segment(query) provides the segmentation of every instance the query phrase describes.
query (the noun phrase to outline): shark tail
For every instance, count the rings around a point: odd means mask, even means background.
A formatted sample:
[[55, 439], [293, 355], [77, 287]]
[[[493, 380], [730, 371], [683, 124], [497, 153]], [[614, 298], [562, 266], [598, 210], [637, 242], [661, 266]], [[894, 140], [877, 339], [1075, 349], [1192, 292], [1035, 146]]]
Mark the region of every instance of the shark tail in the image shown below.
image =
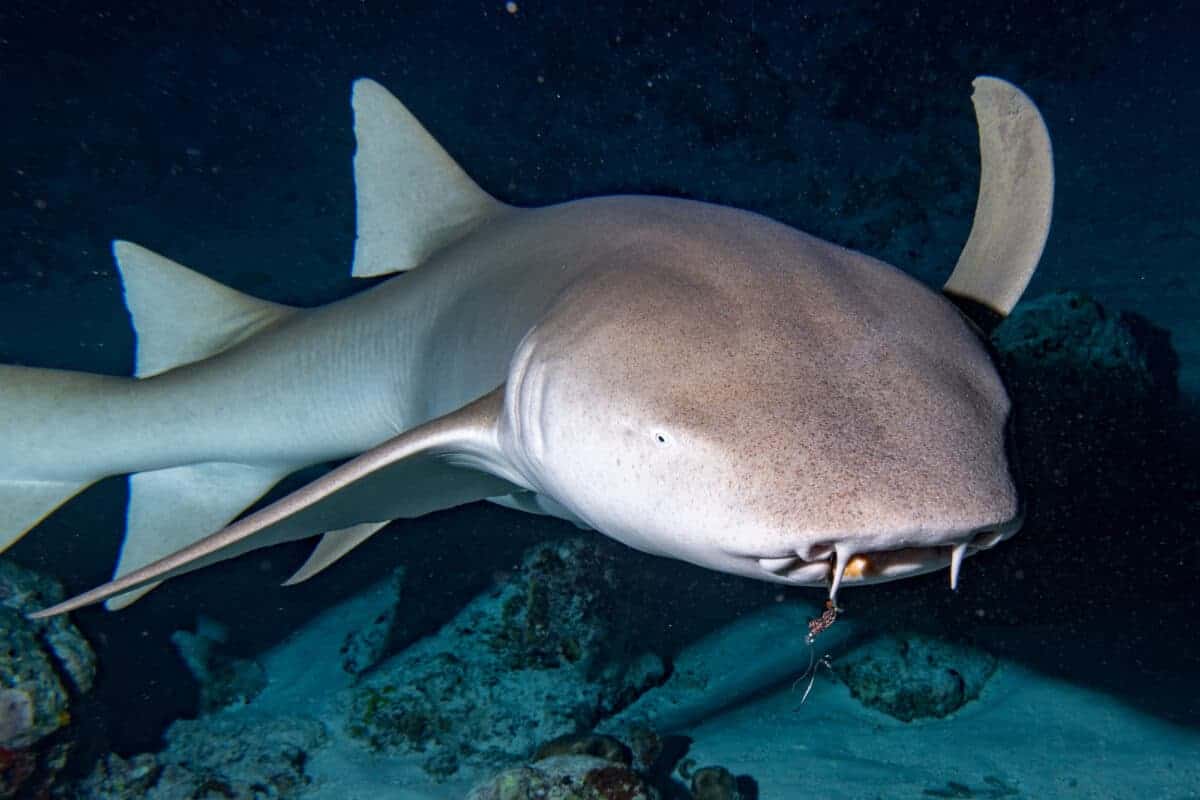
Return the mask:
[[[0, 467], [0, 553], [70, 498], [103, 477], [126, 472], [137, 463], [162, 463], [162, 442], [157, 440], [152, 426], [132, 433], [128, 426], [138, 424], [140, 380], [79, 372], [0, 365], [0, 431], [7, 455]], [[135, 378], [144, 379], [217, 354], [293, 315], [296, 309], [252, 298], [130, 242], [116, 241], [112, 244], [136, 338]], [[115, 575], [129, 573], [222, 527], [294, 469], [295, 465], [264, 467], [260, 465], [199, 463], [138, 471], [130, 475], [125, 534]], [[153, 587], [110, 599], [110, 607], [122, 607]]]
[[[43, 451], [35, 440], [47, 426], [47, 417], [77, 416], [79, 411], [74, 399], [106, 394], [115, 378], [66, 371], [0, 364], [0, 451], [4, 452], [0, 465], [0, 553], [6, 550], [61, 505], [101, 477], [81, 475], [69, 469], [60, 469], [43, 457]], [[65, 427], [69, 431], [76, 426], [68, 419], [60, 423], [59, 432]]]
[[[289, 318], [297, 310], [248, 296], [140, 246], [117, 240], [112, 248], [121, 276], [125, 300], [136, 335], [135, 376], [144, 379], [215, 355]], [[125, 534], [114, 577], [130, 573], [223, 527], [294, 469], [294, 465], [266, 466], [209, 462], [141, 472], [130, 475]], [[153, 588], [154, 584], [112, 598], [105, 604], [112, 610], [128, 605]]]
[[[130, 474], [125, 536], [114, 579], [119, 579], [222, 528], [300, 464], [164, 463], [153, 428], [130, 430], [131, 418], [137, 416], [139, 380], [0, 365], [0, 488], [0, 553], [76, 493], [109, 474]], [[485, 222], [513, 210], [480, 189], [396, 98], [373, 80], [356, 80], [352, 97], [357, 145], [354, 164], [358, 224], [352, 273], [356, 277], [379, 276], [411, 269]], [[135, 379], [145, 379], [215, 355], [284, 320], [297, 310], [246, 296], [135, 244], [118, 240], [112, 245], [136, 335]], [[312, 577], [383, 526], [372, 522], [331, 531], [291, 583]], [[108, 599], [109, 608], [122, 607], [156, 585], [152, 583]]]

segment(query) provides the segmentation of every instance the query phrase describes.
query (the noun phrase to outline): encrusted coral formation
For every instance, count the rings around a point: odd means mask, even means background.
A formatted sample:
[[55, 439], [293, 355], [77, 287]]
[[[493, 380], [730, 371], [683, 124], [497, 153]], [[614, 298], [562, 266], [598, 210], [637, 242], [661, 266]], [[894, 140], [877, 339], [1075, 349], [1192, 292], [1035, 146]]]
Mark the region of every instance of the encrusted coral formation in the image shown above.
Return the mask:
[[555, 755], [525, 766], [505, 770], [495, 777], [473, 788], [467, 796], [467, 800], [659, 800], [659, 793], [628, 767], [593, 756], [583, 755]]
[[26, 748], [69, 722], [69, 695], [56, 672], [50, 655], [42, 650], [34, 631], [24, 624], [20, 615], [4, 607], [0, 612], [0, 630], [4, 643], [0, 653], [0, 746], [12, 749]]
[[323, 745], [328, 737], [324, 724], [309, 718], [272, 716], [240, 711], [175, 722], [166, 733], [167, 746], [161, 753], [139, 755], [127, 760], [112, 753], [102, 760], [87, 779], [79, 784], [73, 796], [81, 800], [107, 800], [111, 798], [143, 798], [151, 800], [210, 797], [241, 798], [294, 798], [302, 796], [312, 780], [305, 771], [309, 752]]
[[96, 670], [95, 655], [85, 639], [65, 617], [33, 621], [25, 615], [63, 598], [62, 588], [49, 578], [0, 560], [0, 745], [0, 799], [45, 791], [66, 762], [71, 743], [59, 733], [70, 722], [72, 703], [91, 689]]
[[691, 776], [691, 788], [695, 800], [740, 800], [741, 796], [735, 776], [726, 768], [718, 766], [709, 766], [696, 770]]
[[1052, 385], [1069, 384], [1077, 392], [1092, 390], [1096, 397], [1110, 396], [1115, 386], [1125, 395], [1155, 395], [1172, 400], [1177, 393], [1178, 357], [1171, 347], [1168, 334], [1136, 314], [1107, 312], [1095, 299], [1076, 291], [1058, 291], [1023, 302], [994, 333], [993, 342], [1012, 372], [1025, 381], [1041, 380], [1046, 373], [1053, 375]]
[[534, 546], [509, 582], [471, 602], [449, 625], [385, 663], [353, 691], [347, 726], [348, 733], [377, 751], [427, 754], [425, 769], [436, 776], [454, 774], [462, 763], [497, 766], [528, 756], [541, 741], [586, 729], [662, 680], [666, 670], [660, 658], [650, 653], [633, 654], [623, 631], [612, 623], [614, 598], [619, 596], [619, 578], [601, 552], [586, 538]]
[[612, 736], [596, 734], [569, 734], [546, 742], [539, 746], [533, 756], [535, 762], [552, 756], [567, 755], [586, 755], [598, 757], [608, 761], [629, 766], [633, 763], [633, 751], [618, 739]]
[[658, 800], [665, 797], [674, 800], [742, 800], [737, 778], [723, 766], [707, 766], [693, 771], [691, 760], [679, 764], [679, 774], [690, 786], [691, 791], [669, 775], [670, 765], [663, 769], [637, 768], [629, 747], [615, 737], [590, 734], [562, 736], [540, 746], [529, 763], [508, 769], [476, 785], [467, 796], [467, 800]]
[[222, 651], [227, 639], [227, 631], [223, 625], [206, 618], [200, 618], [195, 632], [176, 631], [170, 639], [200, 686], [200, 710], [205, 713], [210, 713], [234, 704], [244, 704], [259, 694], [266, 685], [267, 677], [261, 665], [250, 659], [234, 657]]
[[866, 705], [906, 722], [922, 718], [945, 717], [977, 697], [996, 669], [997, 662], [994, 656], [971, 646], [956, 644], [920, 634], [900, 635], [887, 634], [866, 643], [833, 662], [833, 669], [855, 697]]
[[378, 664], [386, 655], [394, 632], [406, 571], [403, 565], [394, 570], [388, 585], [395, 601], [383, 610], [366, 625], [346, 635], [340, 650], [342, 670], [351, 675], [361, 675]]

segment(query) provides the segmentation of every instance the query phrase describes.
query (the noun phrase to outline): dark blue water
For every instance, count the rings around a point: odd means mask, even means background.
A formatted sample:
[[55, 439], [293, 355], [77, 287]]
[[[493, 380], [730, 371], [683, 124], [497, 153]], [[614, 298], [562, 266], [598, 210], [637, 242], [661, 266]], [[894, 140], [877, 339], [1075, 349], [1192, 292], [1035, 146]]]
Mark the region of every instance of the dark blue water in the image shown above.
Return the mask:
[[[1048, 311], [1078, 358], [1013, 357], [1004, 364], [1019, 411], [1017, 440], [1029, 518], [1020, 536], [968, 564], [968, 580], [951, 596], [940, 575], [855, 591], [844, 599], [852, 617], [891, 630], [953, 632], [1034, 673], [1085, 688], [1167, 726], [1189, 748], [1200, 726], [1198, 606], [1200, 490], [1196, 395], [1200, 390], [1200, 215], [1196, 210], [1198, 75], [1193, 14], [1187, 4], [1041, 3], [741, 3], [412, 3], [81, 5], [16, 0], [0, 8], [0, 237], [0, 362], [127, 375], [132, 370], [133, 336], [108, 248], [113, 237], [136, 241], [251, 295], [307, 307], [348, 295], [354, 232], [350, 82], [368, 75], [395, 92], [480, 185], [506, 202], [530, 206], [617, 192], [667, 194], [748, 208], [890, 262], [933, 285], [945, 280], [969, 231], [978, 179], [977, 146], [969, 99], [971, 77], [991, 73], [1016, 82], [1039, 104], [1054, 141], [1057, 179], [1054, 228], [1027, 300], [1065, 288], [1100, 302], [1104, 319]], [[171, 582], [123, 613], [87, 609], [73, 618], [99, 655], [95, 690], [73, 701], [70, 762], [58, 784], [66, 797], [102, 754], [157, 752], [169, 722], [199, 713], [200, 692], [169, 640], [203, 613], [228, 627], [227, 651], [253, 658], [301, 628], [316, 615], [405, 564], [407, 611], [394, 651], [437, 629], [472, 597], [504, 580], [533, 544], [575, 535], [571, 525], [473, 505], [394, 526], [301, 590], [277, 587], [308, 552], [304, 543], [274, 548]], [[741, 614], [777, 600], [779, 589], [613, 548], [603, 550], [634, 588], [612, 612], [644, 648], [666, 657]], [[113, 477], [73, 500], [4, 556], [79, 591], [109, 579], [120, 537], [125, 484]], [[932, 796], [1018, 796], [981, 780], [929, 785]], [[1141, 373], [1125, 373], [1106, 335], [1131, 337]], [[896, 797], [875, 773], [864, 773], [861, 797]], [[1157, 796], [1197, 797], [1200, 787], [1174, 782]], [[1079, 759], [1092, 758], [1102, 741], [1079, 742]], [[820, 590], [794, 590], [795, 597], [820, 601]], [[754, 764], [725, 765], [754, 779]], [[1112, 784], [1112, 797], [1131, 797], [1131, 788]]]

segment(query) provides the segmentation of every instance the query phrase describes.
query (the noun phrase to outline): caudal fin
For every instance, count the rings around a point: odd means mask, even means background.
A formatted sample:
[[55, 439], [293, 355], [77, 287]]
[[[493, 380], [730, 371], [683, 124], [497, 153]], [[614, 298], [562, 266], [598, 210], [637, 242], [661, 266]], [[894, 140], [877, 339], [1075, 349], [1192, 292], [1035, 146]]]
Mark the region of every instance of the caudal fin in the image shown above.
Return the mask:
[[103, 421], [112, 406], [111, 400], [132, 380], [60, 370], [0, 364], [0, 552], [4, 551], [66, 501], [105, 474], [100, 470], [90, 470], [83, 462], [88, 458], [86, 438], [104, 425]]
[[[116, 576], [132, 572], [223, 527], [298, 465], [251, 465], [235, 463], [198, 463], [140, 471], [140, 464], [162, 464], [162, 449], [171, 447], [169, 420], [163, 430], [147, 429], [140, 415], [138, 380], [76, 372], [0, 365], [0, 551], [12, 544], [68, 499], [97, 480], [112, 474], [131, 472], [125, 534]], [[145, 378], [215, 355], [296, 313], [295, 309], [249, 297], [137, 245], [118, 240], [113, 247], [136, 337], [135, 376]], [[150, 589], [146, 586], [137, 592], [112, 599], [109, 606], [121, 607]]]
[[[129, 242], [116, 241], [112, 247], [122, 280], [125, 301], [134, 325], [136, 337], [135, 374], [141, 379], [215, 355], [292, 316], [296, 309], [248, 296], [149, 250]], [[130, 476], [125, 536], [114, 577], [126, 575], [223, 527], [295, 468], [289, 465], [267, 467], [209, 462], [135, 473]], [[152, 589], [153, 585], [108, 600], [109, 609], [125, 607]]]
[[4, 551], [61, 505], [94, 481], [73, 482], [63, 481], [9, 480], [0, 480], [0, 554]]
[[[244, 509], [255, 502], [291, 471], [292, 467], [268, 468], [232, 463], [210, 462], [132, 474], [129, 481], [129, 502], [126, 515], [126, 530], [114, 578], [118, 578], [135, 571], [224, 527]], [[114, 611], [130, 604], [158, 585], [153, 584], [107, 600], [106, 607]]]

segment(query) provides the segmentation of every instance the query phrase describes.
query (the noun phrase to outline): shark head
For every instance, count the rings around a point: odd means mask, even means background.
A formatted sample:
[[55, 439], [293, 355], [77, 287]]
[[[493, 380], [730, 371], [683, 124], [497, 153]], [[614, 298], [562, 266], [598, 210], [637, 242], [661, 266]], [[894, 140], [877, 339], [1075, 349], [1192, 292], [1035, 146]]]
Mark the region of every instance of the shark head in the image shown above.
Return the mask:
[[698, 206], [686, 211], [695, 224], [664, 219], [663, 230], [687, 235], [643, 248], [637, 263], [590, 271], [587, 280], [570, 288], [518, 349], [510, 375], [506, 417], [511, 449], [530, 483], [589, 525], [638, 549], [741, 575], [802, 585], [879, 582], [943, 568], [1016, 532], [1020, 511], [1005, 449], [1010, 402], [979, 333], [948, 300], [881, 262], [816, 240], [754, 215]]
[[[1037, 267], [1049, 230], [1054, 185], [1051, 144], [1039, 111], [1019, 89], [999, 79], [980, 77], [973, 94], [981, 148], [981, 183], [972, 232], [941, 295], [887, 265], [746, 213], [722, 213], [694, 204], [683, 218], [663, 214], [662, 235], [639, 244], [638, 252], [572, 286], [518, 348], [504, 416], [510, 448], [530, 483], [565, 506], [575, 517], [632, 546], [730, 573], [800, 585], [828, 585], [833, 599], [842, 583], [880, 583], [949, 566], [952, 589], [965, 556], [993, 546], [1017, 532], [1022, 516], [1008, 461], [1010, 402], [980, 334], [959, 307], [999, 318], [1011, 312]], [[649, 202], [642, 219], [662, 213]]]

